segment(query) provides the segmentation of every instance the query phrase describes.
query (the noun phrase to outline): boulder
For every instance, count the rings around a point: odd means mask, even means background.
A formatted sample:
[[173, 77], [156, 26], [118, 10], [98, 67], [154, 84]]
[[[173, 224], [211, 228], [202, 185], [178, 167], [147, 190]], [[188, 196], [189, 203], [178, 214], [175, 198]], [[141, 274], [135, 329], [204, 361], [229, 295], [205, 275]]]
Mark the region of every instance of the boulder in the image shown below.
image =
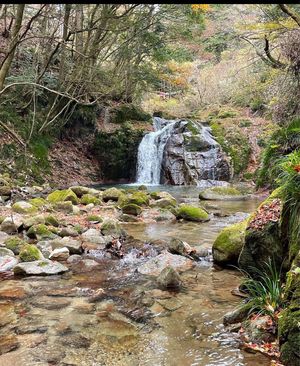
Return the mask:
[[123, 213], [123, 214], [120, 215], [118, 219], [120, 220], [118, 221], [125, 222], [139, 222], [139, 219], [132, 215]]
[[57, 248], [52, 251], [49, 256], [49, 259], [57, 261], [66, 261], [69, 257], [70, 256], [69, 249], [65, 247], [61, 247], [63, 248]]
[[40, 250], [34, 245], [30, 244], [23, 245], [20, 251], [19, 256], [21, 262], [30, 262], [39, 260], [44, 258]]
[[70, 254], [81, 254], [83, 251], [81, 241], [73, 239], [69, 237], [63, 237], [65, 238], [55, 239], [50, 241], [50, 245], [51, 245], [53, 249], [66, 247], [69, 250]]
[[173, 254], [178, 254], [184, 256], [189, 256], [196, 253], [196, 249], [192, 248], [189, 244], [181, 240], [176, 238], [172, 238], [170, 242], [168, 244], [168, 250]]
[[25, 262], [17, 264], [14, 268], [14, 273], [17, 275], [54, 275], [62, 273], [68, 271], [68, 268], [58, 262], [45, 259], [41, 260], [40, 260], [32, 262]]
[[41, 224], [45, 224], [45, 219], [44, 215], [35, 215], [37, 216], [33, 216], [25, 218], [23, 222], [23, 226], [25, 230], [29, 229], [31, 226]]
[[176, 218], [179, 219], [184, 219], [188, 221], [193, 221], [200, 222], [209, 221], [209, 216], [207, 212], [204, 209], [184, 204], [179, 207], [175, 212]]
[[122, 194], [122, 192], [118, 189], [114, 187], [107, 189], [103, 191], [102, 196], [102, 198], [104, 202], [108, 202], [110, 200], [114, 201], [118, 201], [119, 198]]
[[46, 199], [51, 203], [55, 203], [62, 202], [71, 201], [73, 205], [74, 204], [78, 204], [78, 199], [75, 193], [70, 189], [65, 189], [67, 190], [57, 190], [49, 194]]
[[7, 218], [1, 223], [0, 228], [1, 232], [3, 232], [7, 234], [12, 234], [17, 233], [18, 229], [18, 227], [11, 219]]
[[42, 239], [52, 239], [56, 237], [56, 235], [51, 231], [50, 231], [49, 227], [44, 224], [38, 224], [30, 227], [27, 232], [27, 235], [29, 238], [41, 240]]
[[78, 236], [78, 232], [72, 227], [65, 227], [61, 229], [59, 233], [59, 236], [64, 237], [68, 236], [73, 237], [74, 237]]
[[161, 272], [158, 276], [156, 280], [159, 285], [163, 288], [167, 289], [172, 288], [178, 288], [180, 287], [182, 282], [180, 277], [177, 271], [171, 266], [166, 266]]
[[14, 268], [18, 263], [18, 259], [12, 256], [8, 255], [5, 255], [0, 257], [0, 272], [5, 272], [10, 270]]
[[186, 271], [190, 269], [194, 266], [194, 262], [191, 260], [180, 255], [172, 254], [164, 250], [162, 253], [155, 257], [150, 259], [145, 263], [139, 266], [137, 269], [139, 273], [147, 275], [158, 276], [163, 269], [170, 265], [171, 266], [178, 271], [183, 272], [181, 271]]
[[67, 213], [74, 213], [74, 207], [71, 201], [67, 201], [63, 202], [58, 202], [54, 204], [53, 203], [53, 208], [57, 211]]
[[18, 201], [12, 205], [12, 210], [15, 212], [22, 214], [31, 214], [37, 212], [37, 207], [36, 207], [29, 203], [25, 201]]
[[213, 244], [212, 250], [213, 258], [214, 262], [220, 265], [237, 265], [239, 256], [242, 250], [245, 240], [245, 236], [248, 219], [243, 221], [229, 226], [223, 229], [219, 234], [215, 240]]
[[111, 219], [107, 219], [102, 223], [101, 228], [101, 233], [104, 235], [110, 235], [114, 237], [126, 236], [126, 233], [121, 227], [117, 221]]
[[80, 186], [71, 186], [70, 188], [75, 194], [78, 198], [81, 198], [84, 194], [88, 194], [90, 189], [88, 187]]
[[14, 257], [14, 255], [13, 251], [9, 249], [4, 247], [0, 247], [0, 257], [6, 256], [10, 256]]
[[92, 204], [97, 205], [101, 204], [101, 200], [98, 198], [92, 195], [87, 193], [88, 194], [85, 194], [81, 197], [80, 202], [81, 203], [85, 205], [88, 205], [92, 203]]
[[124, 205], [122, 208], [122, 212], [125, 214], [131, 215], [138, 216], [142, 211], [141, 207], [136, 204], [132, 203], [131, 203]]
[[40, 208], [44, 206], [47, 206], [49, 204], [45, 199], [40, 197], [41, 198], [35, 198], [28, 200], [29, 203], [34, 206], [38, 208]]
[[27, 242], [20, 238], [16, 236], [11, 236], [4, 241], [5, 246], [12, 251], [13, 251], [13, 253], [17, 255], [19, 254], [22, 247], [27, 244]]
[[90, 228], [81, 235], [82, 239], [87, 242], [96, 244], [101, 245], [102, 245], [104, 249], [105, 240], [103, 236], [99, 230], [92, 228]]
[[205, 200], [218, 200], [227, 201], [244, 200], [248, 198], [249, 197], [248, 195], [244, 195], [234, 187], [227, 187], [218, 186], [214, 187], [208, 188], [199, 193], [199, 198]]

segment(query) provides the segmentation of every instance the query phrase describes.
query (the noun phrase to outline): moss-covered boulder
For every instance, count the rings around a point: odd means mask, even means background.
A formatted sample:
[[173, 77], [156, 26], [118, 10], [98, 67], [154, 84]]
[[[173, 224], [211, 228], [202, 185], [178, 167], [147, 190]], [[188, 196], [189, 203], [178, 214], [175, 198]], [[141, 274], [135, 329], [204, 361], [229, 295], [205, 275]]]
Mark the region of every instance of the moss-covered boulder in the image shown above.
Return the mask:
[[107, 219], [102, 223], [101, 228], [101, 233], [104, 235], [110, 235], [114, 237], [118, 237], [126, 235], [126, 232], [120, 227], [119, 223], [114, 220], [110, 219]]
[[37, 224], [39, 225], [34, 225], [29, 228], [27, 232], [27, 236], [30, 238], [39, 240], [48, 238], [49, 239], [53, 238], [56, 236], [49, 228], [49, 227], [44, 224]]
[[24, 219], [23, 224], [24, 229], [26, 230], [32, 226], [35, 225], [41, 224], [45, 224], [45, 219], [44, 215], [34, 215], [36, 216], [26, 217], [28, 218]]
[[101, 204], [101, 200], [98, 198], [88, 193], [86, 194], [85, 194], [81, 197], [80, 202], [81, 203], [85, 205], [91, 204], [91, 203], [95, 205], [97, 205]]
[[29, 203], [34, 206], [38, 208], [42, 207], [47, 205], [49, 203], [43, 198], [34, 198], [27, 201], [29, 202]]
[[75, 194], [78, 198], [81, 198], [84, 194], [88, 194], [90, 189], [90, 188], [82, 186], [71, 186], [70, 188]]
[[43, 259], [43, 256], [40, 250], [34, 245], [30, 244], [27, 244], [23, 246], [20, 251], [19, 256], [21, 262], [29, 262], [37, 260]]
[[175, 214], [177, 219], [184, 219], [188, 221], [194, 221], [198, 222], [209, 221], [209, 217], [208, 213], [201, 208], [188, 205], [182, 205], [176, 210]]
[[133, 216], [138, 216], [142, 211], [141, 207], [136, 204], [130, 203], [130, 204], [125, 205], [122, 207], [122, 211], [124, 214], [135, 215]]
[[149, 198], [147, 194], [143, 191], [136, 191], [138, 192], [134, 192], [128, 199], [128, 203], [130, 204], [134, 204], [140, 206], [148, 206], [149, 204]]
[[5, 247], [11, 250], [14, 254], [18, 255], [23, 246], [27, 244], [27, 242], [20, 238], [16, 236], [12, 236], [8, 238], [4, 241], [4, 243]]
[[73, 213], [74, 211], [74, 207], [71, 201], [66, 201], [64, 202], [58, 202], [54, 204], [53, 205], [54, 210], [61, 212], [68, 213]]
[[90, 214], [87, 218], [87, 220], [93, 223], [99, 223], [103, 222], [103, 218], [99, 215], [93, 214], [91, 216]]
[[232, 225], [223, 229], [219, 234], [213, 244], [212, 251], [214, 262], [221, 265], [229, 265], [227, 264], [237, 265], [238, 259], [244, 244], [245, 239], [245, 235], [248, 219]]
[[78, 199], [75, 193], [70, 189], [65, 189], [67, 190], [57, 190], [49, 194], [46, 199], [51, 203], [56, 203], [61, 202], [70, 201], [74, 204], [78, 204]]
[[281, 201], [277, 199], [266, 199], [249, 219], [248, 224], [246, 229], [245, 242], [238, 260], [239, 267], [247, 272], [254, 277], [257, 277], [257, 272], [252, 268], [265, 269], [265, 264], [269, 261], [270, 257], [278, 270], [282, 267], [283, 272], [287, 270], [287, 263], [282, 263], [283, 259], [287, 258], [288, 248], [288, 242], [282, 235], [281, 217], [282, 209]]
[[248, 198], [248, 196], [247, 195], [243, 195], [240, 191], [233, 187], [217, 187], [219, 186], [215, 187], [208, 188], [204, 190], [199, 193], [199, 198], [205, 200], [243, 200]]
[[122, 222], [139, 222], [139, 219], [135, 216], [128, 214], [124, 214], [124, 213], [119, 216], [118, 220]]
[[300, 355], [299, 351], [300, 339], [300, 251], [293, 262], [290, 270], [287, 274], [284, 295], [285, 301], [290, 305], [280, 313], [278, 327], [279, 341], [280, 345], [281, 359], [284, 365], [291, 366], [300, 364]]
[[104, 202], [108, 202], [110, 200], [115, 201], [117, 202], [120, 196], [123, 194], [122, 191], [114, 187], [107, 189], [103, 191], [102, 196], [102, 198]]
[[45, 223], [46, 225], [50, 225], [54, 227], [59, 227], [60, 223], [58, 219], [55, 216], [51, 215], [47, 215], [49, 216], [45, 216]]
[[29, 214], [36, 213], [38, 208], [29, 203], [25, 201], [18, 201], [12, 205], [12, 210], [15, 212], [22, 214]]

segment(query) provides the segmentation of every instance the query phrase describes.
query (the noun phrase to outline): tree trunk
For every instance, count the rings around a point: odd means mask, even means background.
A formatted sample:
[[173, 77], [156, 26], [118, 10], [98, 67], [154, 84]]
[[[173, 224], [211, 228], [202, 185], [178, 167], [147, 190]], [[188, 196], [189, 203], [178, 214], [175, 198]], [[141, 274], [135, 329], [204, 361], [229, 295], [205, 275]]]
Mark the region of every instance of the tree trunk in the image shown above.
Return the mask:
[[17, 11], [15, 25], [13, 30], [12, 35], [11, 41], [8, 50], [8, 57], [6, 58], [1, 66], [0, 71], [0, 90], [4, 89], [3, 88], [6, 77], [10, 69], [11, 64], [14, 58], [15, 53], [18, 42], [18, 38], [20, 31], [21, 28], [25, 4], [17, 4]]

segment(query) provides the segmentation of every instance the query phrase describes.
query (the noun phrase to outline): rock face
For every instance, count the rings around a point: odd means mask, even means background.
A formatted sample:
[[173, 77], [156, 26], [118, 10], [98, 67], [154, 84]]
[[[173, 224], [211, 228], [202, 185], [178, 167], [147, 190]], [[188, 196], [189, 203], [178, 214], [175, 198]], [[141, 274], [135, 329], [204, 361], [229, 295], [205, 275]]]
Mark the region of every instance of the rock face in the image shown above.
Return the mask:
[[232, 169], [229, 160], [219, 145], [212, 136], [210, 127], [204, 123], [181, 120], [166, 120], [155, 116], [154, 121], [154, 127], [155, 131], [145, 135], [139, 147], [138, 156], [137, 183], [183, 185], [196, 185], [199, 181], [208, 179], [228, 181], [232, 176]]
[[162, 167], [163, 175], [161, 178], [162, 184], [185, 185], [196, 185], [198, 181], [208, 179], [228, 181], [232, 175], [232, 170], [228, 159], [218, 143], [212, 137], [210, 127], [197, 122], [185, 121], [179, 121], [174, 124], [172, 133], [165, 146]]

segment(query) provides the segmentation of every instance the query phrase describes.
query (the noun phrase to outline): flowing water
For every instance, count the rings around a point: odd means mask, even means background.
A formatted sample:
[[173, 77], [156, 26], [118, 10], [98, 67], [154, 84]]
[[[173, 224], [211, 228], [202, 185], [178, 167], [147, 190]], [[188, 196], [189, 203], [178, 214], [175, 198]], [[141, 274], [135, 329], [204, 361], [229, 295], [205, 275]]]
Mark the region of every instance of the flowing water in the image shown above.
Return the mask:
[[[135, 268], [157, 254], [155, 248], [147, 243], [151, 240], [177, 237], [185, 240], [199, 249], [204, 247], [209, 248], [221, 228], [240, 220], [256, 208], [261, 199], [256, 198], [246, 201], [209, 203], [211, 209], [220, 210], [229, 216], [216, 217], [205, 223], [176, 223], [166, 222], [146, 225], [142, 224], [123, 224], [126, 231], [135, 238], [143, 240], [143, 249], [147, 254], [147, 258], [140, 256], [137, 249], [129, 250], [123, 259], [110, 259], [100, 254], [86, 256], [96, 260], [99, 264], [94, 267], [90, 261], [72, 267], [72, 271], [60, 276], [15, 278], [3, 278], [0, 285], [0, 350], [3, 345], [19, 343], [19, 347], [7, 353], [0, 355], [0, 366], [70, 365], [91, 366], [242, 366], [268, 366], [270, 361], [260, 354], [248, 354], [240, 351], [237, 335], [226, 330], [222, 323], [223, 315], [239, 303], [240, 299], [232, 295], [230, 291], [238, 286], [241, 278], [237, 270], [216, 270], [209, 261], [198, 262], [194, 268], [181, 274], [185, 287], [179, 292], [163, 291], [157, 288], [154, 279], [137, 273]], [[198, 188], [194, 187], [164, 187], [177, 197], [179, 201], [197, 203]]]
[[137, 183], [144, 184], [150, 184], [157, 185], [160, 183], [161, 169], [163, 158], [164, 149], [168, 139], [172, 132], [174, 125], [176, 121], [170, 121], [166, 124], [164, 124], [165, 120], [158, 117], [154, 117], [154, 121], [153, 125], [155, 131], [149, 133], [145, 135], [139, 146], [138, 151], [137, 178]]

